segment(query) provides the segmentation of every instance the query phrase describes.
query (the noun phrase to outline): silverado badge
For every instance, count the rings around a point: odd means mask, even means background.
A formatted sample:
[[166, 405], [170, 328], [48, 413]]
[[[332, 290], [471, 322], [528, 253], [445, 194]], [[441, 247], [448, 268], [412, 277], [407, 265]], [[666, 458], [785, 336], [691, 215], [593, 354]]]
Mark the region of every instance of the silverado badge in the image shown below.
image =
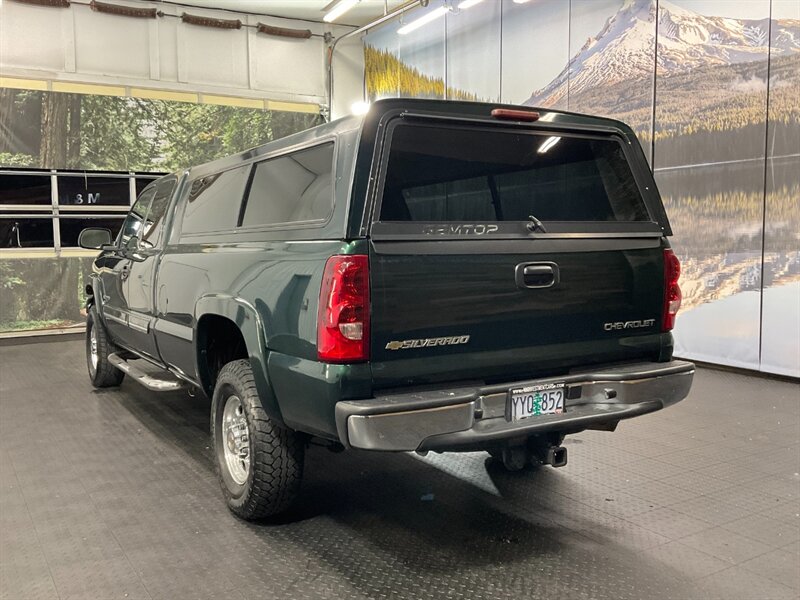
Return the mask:
[[423, 348], [439, 346], [449, 346], [469, 343], [470, 335], [464, 335], [462, 336], [454, 336], [420, 339], [414, 339], [399, 341], [391, 341], [386, 344], [385, 350], [396, 350], [418, 348]]

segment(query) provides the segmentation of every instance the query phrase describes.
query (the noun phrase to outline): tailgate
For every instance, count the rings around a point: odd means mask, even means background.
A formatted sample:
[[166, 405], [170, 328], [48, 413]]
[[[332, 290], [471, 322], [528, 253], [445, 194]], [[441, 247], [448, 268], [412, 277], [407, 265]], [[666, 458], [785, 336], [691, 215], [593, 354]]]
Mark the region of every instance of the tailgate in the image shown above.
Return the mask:
[[468, 125], [404, 122], [387, 129], [388, 148], [380, 166], [380, 188], [370, 240], [371, 318], [371, 359], [376, 386], [383, 387], [455, 380], [499, 381], [568, 371], [571, 367], [635, 359], [659, 360], [665, 342], [661, 320], [664, 292], [664, 237], [642, 198], [622, 140], [608, 134], [505, 130]]

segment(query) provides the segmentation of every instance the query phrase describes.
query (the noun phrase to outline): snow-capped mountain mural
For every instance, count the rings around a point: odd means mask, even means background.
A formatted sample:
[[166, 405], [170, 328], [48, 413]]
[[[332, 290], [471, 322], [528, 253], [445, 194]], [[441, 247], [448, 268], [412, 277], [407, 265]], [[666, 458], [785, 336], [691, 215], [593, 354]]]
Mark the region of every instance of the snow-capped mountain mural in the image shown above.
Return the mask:
[[729, 65], [766, 60], [770, 52], [775, 58], [800, 52], [800, 20], [772, 20], [773, 41], [771, 51], [768, 42], [770, 27], [769, 19], [748, 20], [702, 15], [663, 0], [658, 1], [658, 16], [656, 16], [656, 2], [649, 0], [628, 0], [617, 13], [608, 19], [596, 36], [590, 37], [559, 75], [547, 87], [534, 91], [524, 103], [544, 107], [554, 105], [568, 93], [577, 95], [587, 90], [652, 75], [654, 67], [655, 21], [658, 17], [658, 47], [655, 55], [660, 73], [686, 73], [698, 68], [714, 65]]
[[[800, 319], [800, 3], [797, 0], [539, 0], [522, 4], [503, 0], [500, 19], [483, 19], [473, 36], [461, 39], [457, 49], [451, 35], [460, 19], [470, 18], [469, 10], [453, 10], [447, 13], [446, 26], [417, 31], [414, 41], [396, 35], [369, 35], [365, 44], [366, 79], [370, 98], [387, 94], [487, 101], [500, 93], [501, 101], [619, 118], [633, 127], [655, 171], [657, 183], [675, 233], [670, 242], [682, 261], [683, 308], [675, 331], [676, 352], [683, 357], [800, 376], [800, 346], [786, 331], [796, 330]], [[463, 81], [441, 67], [433, 70], [426, 62], [407, 58], [417, 54], [404, 46], [438, 47], [446, 55], [463, 51], [466, 38], [486, 57], [501, 57], [487, 69], [486, 61], [460, 60], [474, 67], [475, 76], [485, 73], [484, 86], [457, 90], [454, 82]], [[431, 0], [431, 7], [444, 5], [443, 0]], [[497, 73], [503, 74], [499, 89], [496, 88]]]

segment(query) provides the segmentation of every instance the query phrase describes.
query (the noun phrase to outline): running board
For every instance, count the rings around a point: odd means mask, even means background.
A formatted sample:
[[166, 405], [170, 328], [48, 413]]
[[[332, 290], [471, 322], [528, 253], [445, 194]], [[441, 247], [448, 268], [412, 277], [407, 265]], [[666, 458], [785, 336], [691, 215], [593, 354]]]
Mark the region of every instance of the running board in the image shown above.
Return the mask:
[[151, 376], [136, 366], [130, 363], [116, 354], [112, 353], [107, 357], [110, 363], [145, 387], [153, 391], [164, 392], [179, 390], [185, 388], [186, 384], [182, 381], [161, 379]]

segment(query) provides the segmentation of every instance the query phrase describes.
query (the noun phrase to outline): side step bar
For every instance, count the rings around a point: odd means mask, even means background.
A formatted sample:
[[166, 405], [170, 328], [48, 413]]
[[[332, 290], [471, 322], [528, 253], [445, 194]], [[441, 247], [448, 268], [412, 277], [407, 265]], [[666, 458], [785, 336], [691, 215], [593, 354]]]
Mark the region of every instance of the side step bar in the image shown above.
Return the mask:
[[173, 380], [159, 379], [148, 374], [136, 366], [130, 363], [113, 352], [108, 357], [109, 362], [142, 385], [152, 391], [163, 392], [173, 391], [182, 389], [186, 387], [186, 383], [178, 380]]

